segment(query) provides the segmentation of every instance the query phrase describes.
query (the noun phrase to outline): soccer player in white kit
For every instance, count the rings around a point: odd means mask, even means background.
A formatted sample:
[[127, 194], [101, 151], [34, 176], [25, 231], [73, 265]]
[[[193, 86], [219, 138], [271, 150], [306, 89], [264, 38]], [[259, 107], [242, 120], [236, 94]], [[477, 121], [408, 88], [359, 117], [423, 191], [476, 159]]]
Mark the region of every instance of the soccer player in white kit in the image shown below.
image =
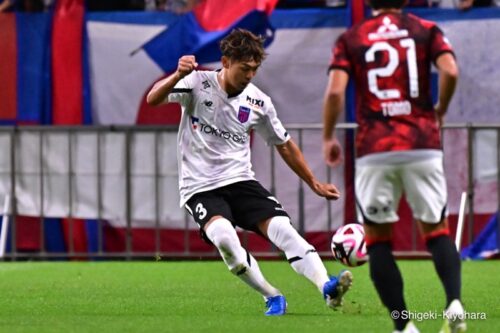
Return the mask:
[[325, 198], [336, 200], [340, 194], [335, 185], [322, 183], [317, 180], [308, 166], [300, 150], [280, 122], [270, 98], [250, 82], [264, 59], [263, 39], [246, 30], [238, 29], [233, 31], [220, 42], [222, 69], [214, 71], [195, 71], [198, 65], [193, 55], [182, 56], [179, 60], [177, 70], [170, 76], [157, 82], [147, 95], [148, 104], [157, 105], [166, 101], [181, 103], [182, 115], [178, 136], [178, 161], [181, 204], [188, 210], [200, 227], [201, 234], [204, 239], [216, 246], [230, 271], [261, 294], [265, 299], [267, 310], [265, 315], [278, 316], [286, 313], [287, 303], [282, 293], [265, 279], [255, 259], [241, 245], [234, 226], [253, 231], [263, 236], [284, 252], [293, 269], [314, 283], [325, 298], [327, 305], [333, 308], [341, 305], [343, 295], [352, 285], [352, 273], [344, 270], [337, 277], [330, 277], [317, 252], [293, 227], [288, 215], [276, 198], [256, 181], [251, 167], [250, 150], [250, 132], [253, 128], [271, 145], [275, 145], [279, 153], [292, 170], [318, 195]]

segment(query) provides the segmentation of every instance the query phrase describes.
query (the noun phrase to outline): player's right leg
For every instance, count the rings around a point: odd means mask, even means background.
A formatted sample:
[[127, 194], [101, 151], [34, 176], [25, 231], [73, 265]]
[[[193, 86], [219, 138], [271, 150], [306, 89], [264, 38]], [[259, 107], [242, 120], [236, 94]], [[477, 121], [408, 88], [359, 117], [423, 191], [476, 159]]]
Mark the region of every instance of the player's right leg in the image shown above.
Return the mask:
[[209, 240], [218, 250], [222, 258], [231, 272], [262, 295], [266, 301], [267, 310], [266, 315], [272, 316], [285, 314], [286, 310], [286, 301], [281, 292], [272, 286], [264, 277], [255, 259], [242, 247], [236, 232], [232, 224], [227, 218], [232, 218], [230, 210], [224, 200], [208, 192], [206, 192], [201, 195], [196, 195], [191, 198], [186, 205], [186, 209], [191, 213], [201, 228], [202, 236], [205, 240]]
[[215, 216], [204, 228], [206, 235], [217, 248], [223, 259], [230, 271], [260, 293], [266, 298], [280, 295], [280, 292], [269, 284], [263, 276], [256, 261], [241, 245], [235, 230], [231, 223], [226, 219], [220, 216]]
[[396, 331], [405, 332], [405, 328], [410, 321], [402, 316], [407, 310], [403, 292], [403, 279], [392, 252], [392, 224], [377, 224], [368, 222], [364, 220], [365, 238], [369, 260], [370, 276], [382, 302], [388, 310], [393, 321]]
[[296, 272], [304, 276], [314, 284], [323, 295], [327, 305], [332, 308], [341, 307], [344, 294], [349, 290], [352, 284], [353, 277], [351, 272], [346, 270], [340, 272], [338, 276], [329, 277], [325, 267], [315, 248], [304, 239], [291, 224], [290, 219], [286, 216], [275, 216], [258, 224], [259, 231], [270, 240], [275, 245], [284, 252], [289, 263]]
[[396, 332], [403, 332], [410, 321], [402, 315], [407, 310], [403, 292], [403, 279], [392, 252], [392, 226], [399, 218], [396, 211], [401, 197], [402, 187], [398, 167], [385, 164], [370, 165], [370, 164], [361, 165], [357, 163], [355, 183], [359, 217], [360, 222], [363, 222], [369, 262], [370, 276], [381, 300], [388, 310], [394, 323]]

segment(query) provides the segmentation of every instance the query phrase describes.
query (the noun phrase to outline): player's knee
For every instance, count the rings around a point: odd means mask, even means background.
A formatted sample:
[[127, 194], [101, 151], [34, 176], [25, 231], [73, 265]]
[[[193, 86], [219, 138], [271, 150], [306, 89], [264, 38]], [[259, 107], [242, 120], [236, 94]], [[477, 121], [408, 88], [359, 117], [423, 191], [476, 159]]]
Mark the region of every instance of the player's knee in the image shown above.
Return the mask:
[[429, 241], [428, 240], [442, 236], [449, 236], [450, 232], [448, 223], [446, 217], [442, 217], [438, 223], [427, 223], [419, 220], [418, 223], [420, 227], [421, 235], [425, 242]]
[[443, 236], [449, 237], [450, 234], [448, 226], [444, 227], [432, 229], [429, 229], [422, 233], [423, 238], [426, 243], [433, 239]]
[[244, 268], [239, 266], [246, 264], [246, 251], [241, 246], [241, 244], [235, 230], [230, 221], [224, 218], [220, 218], [212, 222], [205, 231], [207, 236], [217, 248], [224, 261], [230, 270], [232, 272], [236, 274]]
[[392, 227], [393, 227], [392, 223], [386, 223], [384, 224], [371, 221], [365, 219], [363, 225], [365, 233], [365, 240], [367, 247], [375, 244], [382, 243], [392, 243]]
[[239, 239], [230, 221], [221, 217], [220, 219], [215, 220], [209, 225], [205, 231], [206, 235], [215, 246], [221, 251], [230, 255], [234, 248], [240, 246]]
[[224, 252], [231, 253], [233, 248], [234, 248], [237, 241], [234, 236], [229, 233], [223, 233], [216, 235], [213, 242], [216, 247], [220, 250]]
[[212, 242], [215, 246], [219, 248], [219, 247], [227, 245], [234, 241], [235, 237], [237, 240], [237, 236], [233, 226], [232, 226], [231, 222], [223, 218], [219, 218], [219, 219], [212, 221], [209, 226], [204, 230], [207, 236]]

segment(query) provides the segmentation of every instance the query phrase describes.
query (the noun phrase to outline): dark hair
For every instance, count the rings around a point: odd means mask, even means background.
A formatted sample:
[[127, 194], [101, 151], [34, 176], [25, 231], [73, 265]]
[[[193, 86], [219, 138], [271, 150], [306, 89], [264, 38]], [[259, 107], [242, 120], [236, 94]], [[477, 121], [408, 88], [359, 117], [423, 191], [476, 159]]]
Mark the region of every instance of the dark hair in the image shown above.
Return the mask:
[[405, 6], [407, 2], [407, 0], [368, 0], [368, 4], [374, 9], [389, 8], [394, 8], [399, 9]]
[[238, 61], [246, 61], [253, 60], [258, 63], [260, 63], [264, 60], [266, 55], [263, 47], [264, 38], [261, 36], [257, 36], [248, 30], [240, 29], [233, 29], [231, 33], [221, 40], [220, 44], [220, 48], [222, 55], [227, 57], [230, 59]]

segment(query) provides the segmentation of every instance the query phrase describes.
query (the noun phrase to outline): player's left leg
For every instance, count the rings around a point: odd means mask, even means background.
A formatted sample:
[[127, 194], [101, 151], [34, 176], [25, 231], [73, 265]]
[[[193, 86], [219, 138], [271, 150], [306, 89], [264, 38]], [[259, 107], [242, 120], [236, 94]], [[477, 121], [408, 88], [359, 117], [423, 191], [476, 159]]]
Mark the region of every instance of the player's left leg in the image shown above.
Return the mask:
[[446, 295], [446, 305], [449, 306], [453, 300], [460, 299], [461, 273], [461, 261], [457, 250], [453, 242], [449, 236], [449, 231], [446, 218], [444, 218], [442, 222], [435, 224], [424, 223], [420, 221], [419, 222], [420, 229], [426, 244], [427, 248], [431, 254], [437, 272], [444, 287]]
[[441, 333], [460, 333], [466, 331], [466, 324], [464, 320], [465, 311], [461, 302], [461, 263], [459, 254], [452, 240], [449, 236], [449, 231], [446, 217], [441, 222], [437, 224], [424, 223], [419, 221], [420, 230], [425, 240], [427, 248], [431, 254], [434, 265], [445, 291], [446, 297], [446, 316]]
[[463, 320], [464, 311], [460, 300], [461, 284], [461, 263], [459, 254], [449, 234], [446, 205], [447, 196], [446, 181], [443, 168], [442, 156], [411, 164], [407, 166], [408, 173], [403, 176], [408, 201], [412, 209], [413, 215], [419, 226], [420, 231], [432, 256], [435, 268], [444, 288], [446, 295], [446, 309], [451, 315], [445, 322], [445, 331], [455, 332], [465, 332], [466, 326]]
[[304, 239], [291, 224], [289, 218], [285, 216], [275, 216], [258, 224], [259, 231], [270, 240], [275, 245], [284, 252], [287, 259], [294, 270], [308, 279], [314, 284], [323, 295], [328, 305], [333, 308], [342, 305], [343, 295], [348, 291], [352, 284], [352, 274], [348, 271], [343, 271], [336, 277], [329, 277], [325, 267], [315, 248]]

